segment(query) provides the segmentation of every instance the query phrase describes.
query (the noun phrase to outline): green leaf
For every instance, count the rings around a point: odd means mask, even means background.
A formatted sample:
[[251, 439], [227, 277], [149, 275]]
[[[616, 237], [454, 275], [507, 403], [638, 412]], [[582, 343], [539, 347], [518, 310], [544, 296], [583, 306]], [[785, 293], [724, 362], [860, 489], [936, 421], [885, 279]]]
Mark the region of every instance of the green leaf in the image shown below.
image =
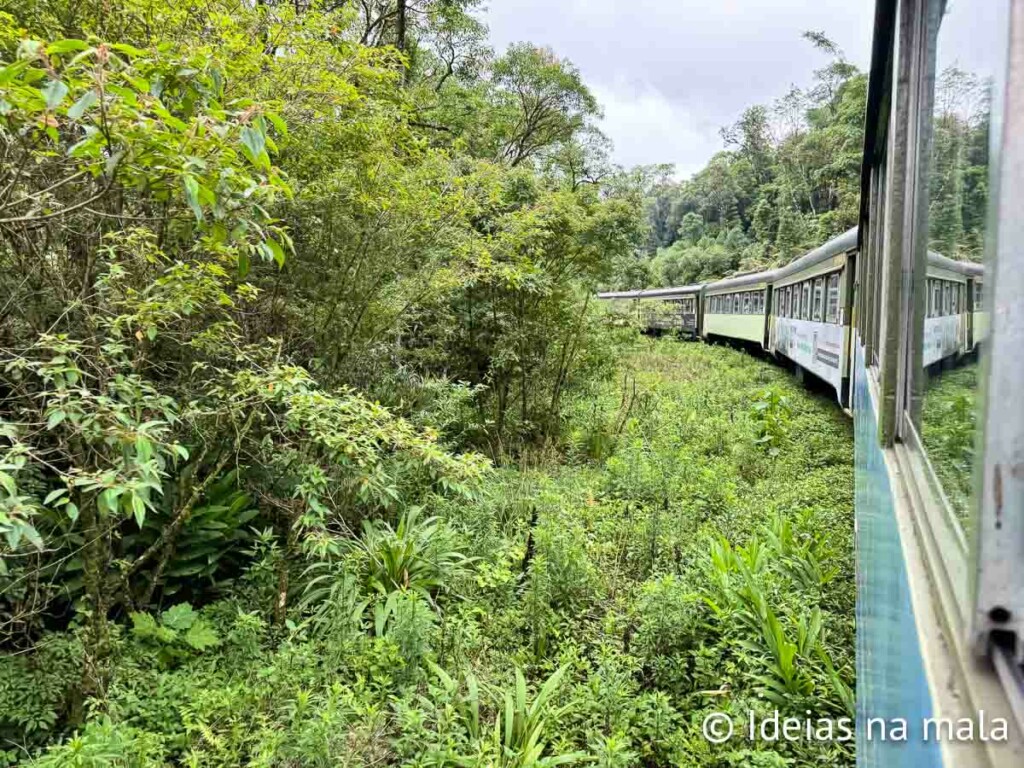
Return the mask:
[[97, 102], [98, 97], [95, 91], [90, 90], [85, 93], [69, 108], [67, 113], [68, 117], [74, 120], [80, 119], [88, 109], [92, 107]]
[[244, 126], [241, 131], [241, 140], [243, 144], [249, 152], [249, 159], [254, 165], [261, 166], [260, 159], [265, 150], [265, 138], [261, 132], [249, 126]]
[[14, 479], [6, 473], [0, 471], [0, 485], [10, 496], [14, 496], [16, 493], [16, 485]]
[[178, 603], [162, 613], [161, 620], [164, 625], [173, 629], [180, 630], [186, 630], [193, 626], [199, 616], [189, 603]]
[[203, 222], [203, 213], [199, 198], [199, 184], [195, 177], [189, 175], [185, 175], [183, 180], [187, 202], [191, 208], [198, 222]]
[[220, 644], [220, 639], [215, 630], [199, 618], [192, 625], [185, 634], [184, 639], [189, 646], [198, 651], [202, 651]]
[[133, 634], [140, 639], [146, 639], [158, 636], [158, 626], [156, 620], [151, 614], [142, 612], [134, 612], [130, 614], [133, 625]]
[[76, 522], [78, 518], [79, 514], [79, 510], [77, 506], [72, 502], [66, 505], [64, 509], [66, 513], [72, 522]]
[[274, 260], [280, 268], [284, 265], [286, 258], [284, 248], [277, 241], [272, 238], [268, 238], [265, 242], [272, 254]]
[[90, 47], [85, 41], [76, 39], [61, 39], [47, 46], [46, 51], [47, 55], [52, 55], [86, 50]]
[[125, 43], [120, 43], [110, 46], [113, 50], [132, 56], [137, 56], [141, 57], [146, 55], [146, 51]]
[[49, 80], [45, 86], [40, 90], [45, 100], [46, 106], [48, 110], [53, 110], [57, 108], [67, 95], [68, 91], [68, 87], [60, 80]]
[[271, 123], [281, 136], [286, 138], [288, 135], [287, 125], [283, 119], [275, 113], [271, 112], [266, 112], [264, 115]]
[[50, 413], [47, 422], [47, 430], [53, 430], [63, 422], [67, 415], [65, 411], [61, 410], [55, 410]]
[[53, 502], [67, 493], [67, 488], [60, 488], [49, 493], [44, 499], [43, 504], [46, 506], [48, 506]]
[[243, 251], [239, 253], [238, 262], [238, 269], [239, 277], [242, 278], [246, 277], [250, 269], [250, 260], [248, 254]]
[[141, 497], [137, 494], [132, 494], [131, 501], [133, 515], [138, 526], [141, 529], [145, 520], [146, 514], [146, 510], [145, 505]]

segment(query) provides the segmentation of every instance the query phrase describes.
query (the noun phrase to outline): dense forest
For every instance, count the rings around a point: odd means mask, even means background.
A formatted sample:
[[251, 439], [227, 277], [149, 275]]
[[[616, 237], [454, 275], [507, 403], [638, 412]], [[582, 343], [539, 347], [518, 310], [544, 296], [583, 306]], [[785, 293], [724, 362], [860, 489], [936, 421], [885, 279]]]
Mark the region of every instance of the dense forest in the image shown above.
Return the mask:
[[[770, 105], [749, 106], [735, 124], [720, 131], [726, 148], [714, 156], [705, 167], [686, 181], [674, 181], [670, 165], [634, 169], [633, 180], [643, 193], [649, 235], [643, 248], [620, 262], [611, 287], [626, 289], [690, 284], [784, 264], [858, 223], [867, 78], [823, 33], [805, 32], [803, 37], [831, 61], [814, 72], [810, 87], [795, 87]], [[951, 258], [980, 261], [982, 257], [988, 178], [988, 133], [991, 83], [951, 64], [937, 75], [930, 188], [930, 248]]]
[[771, 104], [747, 107], [738, 121], [720, 132], [726, 148], [714, 156], [704, 168], [685, 181], [673, 180], [670, 167], [648, 167], [637, 172], [644, 195], [649, 232], [645, 248], [619, 266], [616, 288], [681, 285], [719, 278], [736, 271], [750, 271], [785, 263], [858, 223], [861, 155], [863, 143], [867, 79], [822, 32], [805, 32], [803, 37], [829, 60], [822, 68], [815, 70], [807, 87], [793, 86], [786, 95]]
[[596, 304], [594, 288], [626, 280], [685, 280], [698, 251], [702, 275], [785, 256], [850, 223], [864, 81], [823, 37], [812, 37], [832, 58], [810, 93], [794, 92], [783, 114], [805, 127], [777, 135], [768, 110], [752, 108], [724, 135], [731, 148], [685, 185], [615, 166], [597, 124], [601, 109], [573, 64], [527, 42], [492, 51], [476, 0], [342, 0], [292, 3], [24, 0], [0, 5], [0, 766], [550, 765], [852, 765], [852, 743], [711, 745], [699, 735], [704, 712], [781, 708], [833, 717], [853, 711], [853, 628], [851, 431], [838, 410], [786, 382], [784, 373], [733, 351], [650, 342]]

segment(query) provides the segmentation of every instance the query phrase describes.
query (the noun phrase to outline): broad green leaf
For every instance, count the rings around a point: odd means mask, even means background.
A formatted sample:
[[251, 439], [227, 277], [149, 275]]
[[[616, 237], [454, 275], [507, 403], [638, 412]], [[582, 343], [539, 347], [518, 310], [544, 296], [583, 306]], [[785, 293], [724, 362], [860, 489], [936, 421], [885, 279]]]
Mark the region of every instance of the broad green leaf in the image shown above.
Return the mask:
[[260, 158], [265, 150], [265, 139], [261, 132], [250, 126], [246, 126], [241, 129], [241, 140], [243, 144], [249, 152], [249, 159], [255, 165], [261, 165]]
[[11, 476], [4, 472], [0, 472], [0, 485], [10, 496], [14, 496], [16, 493], [16, 485], [14, 480]]
[[125, 43], [118, 43], [111, 46], [113, 50], [132, 56], [142, 57], [147, 55], [146, 51]]
[[195, 177], [189, 175], [185, 175], [183, 181], [186, 195], [186, 199], [198, 222], [203, 222], [203, 213], [199, 198], [199, 184]]
[[288, 135], [287, 123], [278, 115], [272, 112], [266, 112], [264, 115], [271, 123], [281, 136], [286, 138]]
[[61, 80], [49, 80], [47, 83], [40, 91], [44, 97], [46, 106], [48, 110], [54, 110], [59, 106], [66, 96], [68, 92], [68, 87]]
[[87, 50], [90, 46], [85, 41], [77, 39], [61, 39], [47, 46], [46, 51], [47, 55], [52, 55], [66, 53], [76, 51], [82, 51]]
[[43, 504], [46, 506], [48, 506], [53, 502], [65, 495], [67, 492], [67, 488], [59, 488], [49, 493], [44, 499]]
[[142, 498], [137, 493], [133, 493], [131, 497], [131, 502], [133, 515], [138, 526], [141, 529], [145, 520], [146, 514], [146, 509]]
[[164, 625], [173, 629], [180, 630], [185, 630], [191, 627], [196, 622], [198, 615], [189, 603], [178, 603], [162, 613], [161, 620]]
[[189, 646], [198, 651], [202, 651], [220, 644], [220, 639], [215, 630], [201, 619], [197, 619], [188, 630], [184, 636], [184, 640]]
[[268, 238], [265, 242], [272, 254], [274, 260], [279, 267], [283, 267], [286, 258], [284, 250], [280, 243], [272, 238]]
[[97, 102], [98, 97], [95, 91], [89, 90], [80, 97], [68, 110], [68, 117], [75, 120], [81, 118], [87, 110]]
[[55, 410], [50, 413], [47, 422], [47, 430], [53, 430], [63, 422], [67, 415], [65, 411], [61, 410]]
[[133, 625], [133, 634], [140, 639], [145, 639], [157, 636], [158, 632], [158, 626], [156, 620], [151, 614], [142, 612], [134, 612], [130, 614]]

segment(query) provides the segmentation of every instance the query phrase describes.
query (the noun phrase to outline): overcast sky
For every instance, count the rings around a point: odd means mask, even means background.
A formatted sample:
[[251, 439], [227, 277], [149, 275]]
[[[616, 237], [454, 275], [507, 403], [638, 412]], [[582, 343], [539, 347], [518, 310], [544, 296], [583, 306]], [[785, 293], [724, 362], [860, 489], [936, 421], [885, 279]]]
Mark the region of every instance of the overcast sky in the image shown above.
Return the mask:
[[576, 64], [604, 108], [603, 129], [615, 143], [615, 161], [627, 166], [660, 162], [674, 163], [680, 176], [692, 175], [722, 146], [718, 129], [735, 121], [745, 107], [784, 95], [792, 85], [808, 86], [815, 68], [823, 66], [828, 59], [800, 37], [804, 30], [823, 31], [843, 49], [848, 59], [864, 69], [868, 68], [875, 0], [492, 0], [484, 17], [490, 27], [492, 44], [500, 51], [512, 42], [527, 40], [550, 47]]

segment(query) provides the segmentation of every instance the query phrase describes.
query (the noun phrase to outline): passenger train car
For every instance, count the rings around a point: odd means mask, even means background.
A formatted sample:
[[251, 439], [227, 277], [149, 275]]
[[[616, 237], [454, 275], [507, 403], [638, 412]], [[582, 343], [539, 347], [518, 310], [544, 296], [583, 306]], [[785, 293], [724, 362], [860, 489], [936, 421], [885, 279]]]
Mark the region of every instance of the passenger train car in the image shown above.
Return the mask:
[[[800, 374], [810, 373], [833, 387], [840, 403], [849, 406], [852, 357], [850, 349], [855, 279], [854, 267], [860, 233], [856, 226], [781, 268], [736, 276], [716, 282], [679, 287], [600, 293], [598, 298], [614, 301], [646, 330], [659, 333], [676, 332], [685, 337], [750, 343], [792, 363]], [[927, 313], [924, 320], [924, 366], [947, 364], [975, 351], [989, 323], [980, 303], [983, 266], [978, 263], [955, 261], [929, 250], [927, 265]]]
[[[1019, 398], [1024, 379], [1024, 0], [980, 0], [976, 3], [949, 3], [945, 0], [876, 0], [867, 103], [858, 225], [783, 267], [700, 285], [599, 295], [617, 301], [649, 329], [679, 331], [704, 340], [726, 339], [763, 350], [828, 383], [854, 420], [857, 596], [857, 764], [866, 768], [1024, 767], [1024, 411]], [[936, 133], [951, 123], [976, 129], [980, 122], [988, 148], [972, 148], [988, 212], [980, 226], [984, 262], [937, 252], [949, 238], [932, 236], [931, 184]], [[942, 467], [975, 471], [966, 513], [954, 509], [938, 467], [944, 459], [926, 446], [950, 445], [944, 415], [977, 401], [976, 433]], [[956, 112], [955, 101], [936, 99], [947, 72], [960, 73], [965, 58], [988, 67], [976, 81], [988, 88], [979, 110]], [[977, 384], [970, 397], [959, 396], [935, 409], [939, 423], [924, 420], [932, 385], [949, 368]], [[901, 722], [907, 727], [902, 739], [883, 739], [871, 724]], [[977, 257], [976, 239], [956, 248]], [[981, 352], [980, 374], [964, 366]], [[649, 308], [658, 300], [674, 308], [663, 313]], [[950, 731], [936, 732], [934, 723], [955, 723]], [[993, 721], [1005, 723], [1005, 730], [992, 732]], [[695, 319], [678, 303], [686, 299]]]

